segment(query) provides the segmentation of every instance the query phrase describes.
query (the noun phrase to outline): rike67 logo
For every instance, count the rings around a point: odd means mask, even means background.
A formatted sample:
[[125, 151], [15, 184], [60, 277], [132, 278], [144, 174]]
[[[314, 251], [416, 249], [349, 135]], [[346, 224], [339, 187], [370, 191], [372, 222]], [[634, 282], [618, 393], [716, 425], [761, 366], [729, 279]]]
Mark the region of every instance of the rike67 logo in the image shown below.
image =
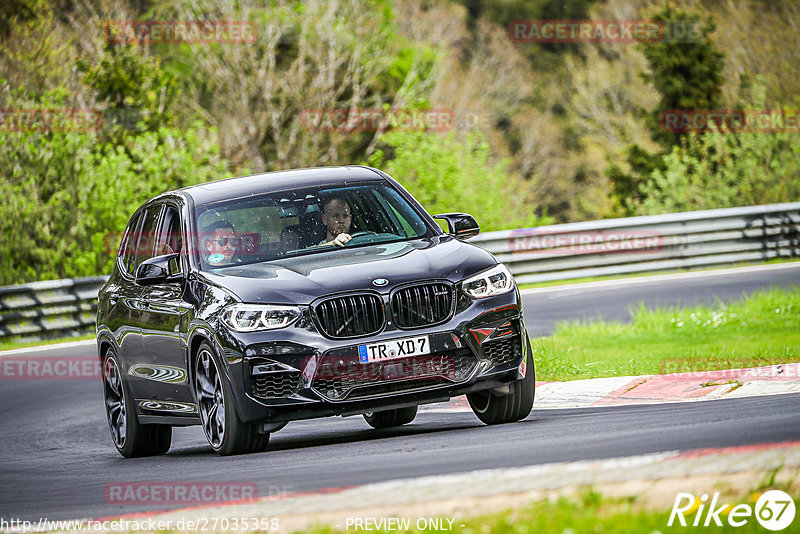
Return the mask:
[[[796, 512], [794, 500], [785, 492], [778, 490], [770, 490], [760, 495], [754, 506], [747, 504], [719, 504], [719, 493], [714, 493], [709, 503], [707, 494], [703, 494], [699, 499], [689, 493], [678, 493], [671, 511], [667, 526], [679, 525], [699, 527], [717, 526], [722, 527], [725, 522], [732, 527], [742, 527], [754, 518], [762, 527], [771, 531], [782, 531], [792, 524]], [[694, 513], [693, 522], [691, 517]]]

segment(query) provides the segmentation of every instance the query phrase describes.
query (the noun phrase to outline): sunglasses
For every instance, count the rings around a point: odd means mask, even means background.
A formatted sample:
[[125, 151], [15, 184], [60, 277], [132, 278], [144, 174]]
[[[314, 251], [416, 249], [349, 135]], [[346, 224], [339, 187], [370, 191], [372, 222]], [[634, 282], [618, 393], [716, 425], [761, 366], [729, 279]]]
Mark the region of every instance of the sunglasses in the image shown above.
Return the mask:
[[242, 241], [241, 237], [236, 237], [230, 237], [232, 238], [225, 237], [221, 237], [216, 240], [217, 244], [221, 247], [225, 247], [229, 242], [233, 248], [241, 245]]

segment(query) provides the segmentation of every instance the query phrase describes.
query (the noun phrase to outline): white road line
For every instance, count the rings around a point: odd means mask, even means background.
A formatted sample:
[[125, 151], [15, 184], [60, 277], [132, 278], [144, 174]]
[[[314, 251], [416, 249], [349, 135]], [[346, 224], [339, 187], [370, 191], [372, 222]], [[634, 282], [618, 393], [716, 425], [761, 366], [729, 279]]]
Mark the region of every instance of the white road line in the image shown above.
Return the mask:
[[45, 345], [0, 351], [0, 357], [31, 353], [54, 349], [61, 349], [75, 347], [95, 345], [97, 340], [92, 339], [90, 340], [84, 340], [61, 343]]
[[669, 274], [620, 279], [587, 282], [545, 287], [524, 289], [519, 292], [523, 295], [580, 289], [597, 290], [610, 289], [618, 286], [657, 282], [681, 279], [710, 277], [756, 272], [789, 269], [800, 269], [800, 262], [791, 262], [787, 263], [742, 267]]

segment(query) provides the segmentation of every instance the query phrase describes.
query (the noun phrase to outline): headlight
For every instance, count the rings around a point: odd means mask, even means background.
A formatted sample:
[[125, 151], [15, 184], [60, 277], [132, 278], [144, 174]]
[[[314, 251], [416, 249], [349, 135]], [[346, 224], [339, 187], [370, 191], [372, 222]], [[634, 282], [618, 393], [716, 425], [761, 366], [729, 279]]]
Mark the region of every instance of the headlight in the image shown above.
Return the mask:
[[286, 327], [298, 319], [302, 313], [299, 307], [270, 305], [236, 304], [226, 309], [223, 313], [223, 319], [226, 324], [235, 331], [244, 332], [278, 329]]
[[515, 283], [513, 276], [503, 264], [498, 265], [462, 281], [462, 289], [469, 295], [474, 298], [484, 298], [498, 295], [506, 293], [514, 289]]

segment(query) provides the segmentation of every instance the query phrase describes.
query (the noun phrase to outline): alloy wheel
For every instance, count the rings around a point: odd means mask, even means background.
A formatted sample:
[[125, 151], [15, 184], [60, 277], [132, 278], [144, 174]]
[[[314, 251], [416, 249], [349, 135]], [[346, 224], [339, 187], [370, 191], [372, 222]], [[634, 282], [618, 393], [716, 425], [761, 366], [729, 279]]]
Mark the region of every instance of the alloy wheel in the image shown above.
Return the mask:
[[107, 358], [105, 362], [104, 371], [104, 388], [106, 412], [112, 437], [116, 445], [120, 448], [124, 447], [127, 435], [126, 412], [125, 394], [119, 371], [116, 362], [113, 358]]
[[214, 449], [219, 449], [222, 445], [225, 435], [225, 400], [221, 379], [218, 368], [212, 356], [208, 350], [202, 350], [198, 356], [195, 375], [195, 389], [202, 426], [209, 442]]

